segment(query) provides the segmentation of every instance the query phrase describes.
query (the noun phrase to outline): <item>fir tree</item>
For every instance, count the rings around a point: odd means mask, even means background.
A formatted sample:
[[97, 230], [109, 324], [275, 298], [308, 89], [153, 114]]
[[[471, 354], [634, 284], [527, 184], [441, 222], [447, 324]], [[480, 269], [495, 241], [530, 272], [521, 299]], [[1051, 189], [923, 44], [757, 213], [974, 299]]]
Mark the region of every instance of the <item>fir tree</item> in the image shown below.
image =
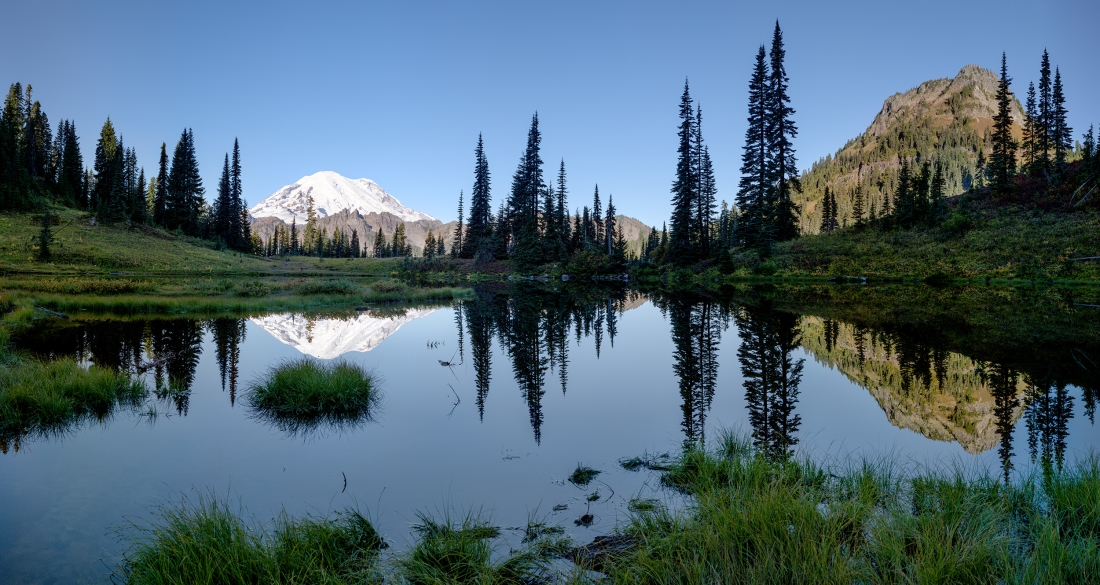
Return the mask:
[[353, 228], [349, 245], [349, 249], [347, 257], [358, 258], [361, 254], [361, 248], [357, 230]]
[[166, 211], [168, 229], [181, 229], [185, 234], [198, 235], [200, 214], [202, 210], [204, 191], [194, 148], [193, 133], [189, 128], [183, 131], [172, 158], [172, 165], [167, 179], [168, 195], [168, 203]]
[[406, 238], [406, 231], [404, 223], [398, 223], [396, 230], [395, 230], [391, 246], [391, 257], [402, 257], [411, 255], [411, 248], [408, 244]]
[[98, 213], [105, 213], [110, 202], [111, 191], [114, 185], [114, 177], [118, 155], [118, 140], [113, 125], [108, 117], [101, 130], [100, 136], [97, 142], [93, 167], [95, 175], [95, 187], [91, 194], [91, 209]]
[[857, 182], [853, 198], [852, 212], [855, 222], [857, 228], [863, 226], [864, 207], [865, 203], [862, 187], [862, 177], [863, 163], [860, 162], [857, 173]]
[[[480, 133], [475, 151], [475, 180], [471, 195], [469, 213], [463, 244], [458, 254], [461, 258], [474, 258], [480, 250], [487, 250], [490, 246], [489, 240], [492, 236], [491, 211], [490, 174], [484, 150], [482, 137]], [[452, 244], [452, 252], [457, 249]]]
[[1025, 115], [1022, 142], [1024, 169], [1030, 176], [1037, 176], [1042, 171], [1038, 168], [1039, 155], [1038, 151], [1039, 145], [1040, 123], [1038, 116], [1035, 88], [1034, 83], [1030, 82], [1026, 98]]
[[[679, 109], [680, 124], [677, 134], [679, 142], [677, 152], [678, 156], [675, 177], [671, 190], [673, 195], [672, 202], [670, 254], [674, 262], [688, 264], [695, 258], [695, 252], [692, 248], [693, 217], [696, 197], [696, 170], [693, 163], [693, 140], [695, 136], [695, 121], [691, 96], [687, 79], [686, 78]], [[597, 207], [594, 211], [598, 218], [600, 212]]]
[[1051, 132], [1054, 109], [1053, 104], [1051, 70], [1048, 52], [1045, 48], [1041, 61], [1038, 106], [1037, 142], [1035, 146], [1036, 156], [1035, 165], [1036, 175], [1048, 175], [1051, 169], [1050, 151], [1052, 147], [1051, 140]]
[[441, 234], [436, 240], [436, 245], [435, 256], [442, 257], [446, 254], [445, 241]]
[[773, 238], [771, 222], [772, 215], [769, 202], [770, 181], [768, 163], [768, 125], [767, 120], [768, 74], [765, 49], [760, 45], [755, 61], [753, 72], [749, 83], [748, 122], [743, 149], [740, 181], [736, 201], [737, 206], [741, 211], [738, 239], [746, 246], [769, 249]]
[[11, 85], [4, 102], [3, 110], [0, 114], [0, 209], [10, 209], [24, 207], [29, 201], [28, 179], [22, 162], [23, 130], [25, 125], [22, 86], [17, 82]]
[[168, 159], [166, 151], [166, 143], [162, 143], [158, 167], [158, 174], [156, 180], [156, 188], [153, 211], [153, 220], [156, 225], [166, 226], [166, 221], [167, 188], [168, 168]]
[[697, 205], [698, 215], [698, 249], [703, 257], [712, 257], [713, 219], [716, 206], [717, 188], [711, 159], [708, 146], [703, 146], [699, 172]]
[[943, 220], [946, 213], [945, 192], [946, 181], [944, 176], [942, 164], [937, 163], [935, 166], [935, 171], [932, 178], [929, 192], [930, 208], [928, 220], [931, 225], [937, 225]]
[[617, 230], [616, 226], [615, 209], [611, 196], [609, 196], [609, 200], [606, 215], [604, 222], [604, 231], [606, 244], [602, 247], [610, 257], [614, 255], [614, 243], [616, 239]]
[[785, 241], [798, 237], [798, 210], [791, 197], [792, 191], [801, 193], [801, 184], [798, 178], [797, 164], [791, 139], [797, 136], [797, 128], [791, 118], [795, 111], [790, 106], [790, 99], [787, 92], [789, 80], [785, 70], [785, 52], [781, 28], [777, 20], [774, 32], [770, 55], [770, 70], [764, 111], [768, 154], [767, 159], [769, 183], [774, 186], [773, 204], [774, 214], [774, 232], [776, 240]]
[[431, 259], [434, 257], [436, 248], [435, 237], [433, 232], [429, 231], [425, 240], [423, 255], [424, 259]]
[[306, 255], [314, 255], [313, 247], [316, 240], [316, 235], [318, 223], [318, 217], [316, 212], [312, 195], [307, 195], [307, 211], [306, 224], [304, 228], [302, 249], [302, 253]]
[[986, 168], [987, 162], [984, 153], [984, 148], [979, 148], [978, 157], [976, 163], [975, 174], [978, 188], [984, 188], [985, 184]]
[[231, 239], [226, 239], [232, 248], [242, 251], [247, 251], [251, 228], [247, 208], [243, 199], [242, 172], [240, 158], [239, 142], [235, 137], [230, 168], [230, 196], [229, 200], [231, 205], [228, 228]]
[[231, 200], [231, 194], [229, 160], [229, 154], [225, 154], [222, 173], [218, 185], [217, 194], [212, 211], [212, 229], [214, 236], [227, 246], [234, 246], [236, 242], [230, 231], [232, 226], [235, 222], [230, 219], [234, 211], [234, 207]]
[[542, 248], [539, 236], [539, 199], [545, 190], [541, 154], [541, 138], [537, 113], [533, 117], [529, 131], [527, 145], [513, 179], [512, 191], [509, 202], [508, 217], [512, 233], [512, 258], [518, 270], [527, 270], [541, 263], [542, 257]]
[[376, 232], [372, 253], [373, 257], [378, 258], [384, 258], [389, 256], [389, 248], [384, 234], [380, 227], [377, 233]]
[[464, 249], [463, 238], [464, 234], [463, 211], [463, 193], [460, 189], [460, 195], [458, 203], [458, 214], [457, 212], [458, 221], [454, 232], [452, 246], [453, 256], [457, 258], [461, 250]]
[[557, 182], [556, 203], [554, 212], [558, 226], [558, 238], [556, 244], [557, 250], [557, 257], [563, 260], [568, 259], [571, 253], [570, 247], [571, 237], [571, 229], [567, 209], [568, 203], [567, 199], [566, 172], [564, 161], [562, 158], [560, 165]]
[[299, 253], [299, 247], [298, 232], [296, 224], [296, 217], [292, 219], [292, 223], [290, 229], [290, 250], [291, 254], [295, 254]]
[[912, 177], [911, 170], [908, 160], [899, 160], [900, 167], [898, 183], [894, 196], [894, 220], [898, 226], [905, 228], [912, 227], [915, 216], [914, 191], [912, 187]]
[[1054, 153], [1054, 167], [1060, 173], [1066, 162], [1067, 153], [1073, 149], [1072, 130], [1067, 124], [1067, 114], [1062, 84], [1059, 70], [1056, 66], [1051, 102], [1052, 100], [1051, 124], [1050, 128], [1051, 142]]
[[1016, 167], [1015, 158], [1016, 144], [1012, 138], [1011, 132], [1012, 120], [1010, 114], [1011, 98], [1010, 85], [1012, 79], [1008, 77], [1006, 56], [1003, 52], [1000, 79], [996, 96], [997, 102], [997, 112], [994, 118], [994, 129], [992, 137], [992, 152], [989, 162], [990, 185], [996, 193], [1006, 193], [1011, 190], [1011, 183]]

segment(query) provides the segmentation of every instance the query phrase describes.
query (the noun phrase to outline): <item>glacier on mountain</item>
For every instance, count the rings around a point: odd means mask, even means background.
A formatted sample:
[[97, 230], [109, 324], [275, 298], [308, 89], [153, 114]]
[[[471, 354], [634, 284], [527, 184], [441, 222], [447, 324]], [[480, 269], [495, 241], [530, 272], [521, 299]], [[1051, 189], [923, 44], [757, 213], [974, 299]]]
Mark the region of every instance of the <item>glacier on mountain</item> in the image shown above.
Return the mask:
[[295, 219], [299, 225], [306, 223], [308, 199], [312, 195], [318, 217], [324, 217], [345, 210], [358, 211], [362, 214], [375, 213], [389, 213], [405, 221], [434, 220], [430, 215], [412, 209], [404, 205], [375, 182], [368, 179], [350, 179], [332, 171], [323, 171], [304, 177], [290, 185], [285, 186], [248, 210], [253, 218], [276, 217], [289, 224]]
[[347, 318], [308, 318], [299, 314], [278, 314], [252, 318], [251, 321], [280, 341], [295, 348], [304, 354], [321, 359], [334, 359], [348, 352], [366, 352], [372, 350], [406, 323], [425, 317], [439, 309], [408, 309], [404, 316], [375, 317], [366, 312]]

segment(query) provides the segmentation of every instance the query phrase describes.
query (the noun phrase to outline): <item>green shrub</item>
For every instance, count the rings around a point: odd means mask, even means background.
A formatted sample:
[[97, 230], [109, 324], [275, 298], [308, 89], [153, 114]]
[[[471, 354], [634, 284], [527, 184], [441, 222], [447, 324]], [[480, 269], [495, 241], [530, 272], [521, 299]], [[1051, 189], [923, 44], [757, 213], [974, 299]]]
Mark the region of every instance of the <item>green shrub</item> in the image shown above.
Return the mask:
[[408, 287], [407, 284], [399, 280], [391, 278], [384, 278], [373, 281], [369, 286], [372, 291], [378, 293], [396, 293], [405, 291]]
[[252, 280], [254, 281], [249, 281], [237, 287], [236, 294], [242, 297], [249, 297], [254, 298], [267, 296], [272, 293], [273, 288], [263, 282]]

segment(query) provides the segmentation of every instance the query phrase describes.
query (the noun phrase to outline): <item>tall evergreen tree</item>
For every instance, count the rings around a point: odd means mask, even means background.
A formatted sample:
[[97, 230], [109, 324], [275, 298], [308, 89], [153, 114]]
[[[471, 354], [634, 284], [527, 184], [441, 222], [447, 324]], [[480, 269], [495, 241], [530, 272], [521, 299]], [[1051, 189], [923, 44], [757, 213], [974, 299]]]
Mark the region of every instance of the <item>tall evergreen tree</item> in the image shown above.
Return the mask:
[[693, 219], [696, 196], [696, 172], [693, 154], [693, 140], [695, 136], [695, 121], [692, 100], [687, 79], [685, 79], [684, 89], [681, 98], [679, 112], [680, 124], [677, 134], [679, 142], [677, 151], [678, 155], [675, 177], [671, 188], [672, 198], [672, 214], [670, 220], [671, 228], [669, 253], [673, 261], [682, 264], [690, 263], [695, 257], [696, 251], [692, 249], [693, 233]]
[[571, 229], [567, 209], [568, 204], [567, 197], [566, 171], [564, 163], [564, 159], [562, 159], [560, 165], [557, 182], [558, 186], [556, 194], [556, 203], [554, 212], [558, 226], [558, 240], [556, 244], [558, 259], [567, 260], [570, 254]]
[[[480, 133], [475, 151], [475, 180], [471, 195], [468, 220], [462, 246], [458, 255], [463, 258], [474, 258], [481, 249], [487, 251], [490, 246], [489, 239], [492, 235], [491, 211], [490, 173], [484, 150], [482, 137]], [[452, 245], [452, 251], [456, 250]]]
[[464, 195], [461, 189], [458, 204], [457, 217], [458, 219], [453, 236], [452, 249], [452, 255], [457, 258], [460, 254], [460, 251], [464, 249], [463, 197]]
[[1035, 146], [1036, 156], [1035, 162], [1037, 174], [1048, 175], [1051, 169], [1050, 152], [1052, 148], [1051, 139], [1052, 118], [1054, 110], [1053, 103], [1051, 69], [1048, 51], [1044, 49], [1041, 61], [1039, 86], [1037, 142]]
[[227, 240], [234, 249], [246, 252], [250, 238], [251, 227], [247, 210], [243, 197], [242, 175], [239, 142], [235, 137], [232, 156], [229, 169], [230, 173], [230, 195], [231, 211], [229, 215], [229, 233], [232, 239]]
[[198, 167], [193, 141], [193, 132], [189, 129], [184, 129], [173, 153], [172, 164], [167, 180], [166, 225], [169, 229], [179, 229], [190, 235], [198, 235], [200, 226], [199, 222], [202, 209], [204, 189]]
[[603, 213], [597, 184], [594, 190], [593, 206], [591, 211], [592, 227], [591, 239], [597, 249], [601, 248], [604, 241], [602, 217]]
[[855, 225], [858, 228], [863, 226], [864, 218], [864, 209], [865, 203], [862, 185], [862, 177], [863, 163], [860, 162], [857, 173], [857, 181], [855, 191], [853, 195], [852, 212]]
[[529, 131], [527, 145], [514, 176], [507, 218], [512, 232], [512, 258], [519, 270], [527, 270], [541, 263], [542, 248], [539, 236], [539, 199], [545, 190], [541, 154], [541, 135], [538, 124], [537, 112], [533, 117]]
[[698, 217], [698, 248], [701, 256], [706, 257], [712, 256], [713, 222], [716, 205], [717, 190], [713, 167], [708, 146], [703, 146], [699, 172], [697, 203]]
[[997, 103], [997, 112], [994, 118], [994, 130], [992, 136], [992, 153], [988, 164], [989, 170], [990, 185], [996, 193], [1006, 193], [1011, 190], [1011, 183], [1016, 167], [1015, 157], [1016, 145], [1011, 133], [1012, 120], [1010, 114], [1010, 109], [1012, 97], [1010, 90], [1011, 79], [1007, 73], [1007, 65], [1006, 56], [1003, 52], [1000, 78], [996, 95]]
[[1039, 163], [1039, 145], [1040, 125], [1034, 82], [1030, 82], [1026, 98], [1025, 117], [1021, 144], [1025, 172], [1032, 176], [1037, 176], [1041, 171]]
[[898, 179], [898, 184], [894, 196], [894, 220], [900, 227], [909, 228], [913, 226], [915, 215], [914, 191], [912, 187], [912, 173], [908, 160], [903, 159], [899, 156], [900, 169]]
[[0, 209], [24, 208], [30, 200], [26, 174], [21, 155], [22, 148], [25, 110], [23, 106], [23, 96], [21, 83], [16, 82], [11, 85], [4, 102], [3, 110], [0, 114]]
[[769, 204], [770, 179], [768, 161], [768, 139], [769, 129], [767, 112], [768, 86], [768, 70], [765, 48], [761, 45], [756, 56], [753, 72], [749, 83], [748, 122], [743, 149], [740, 181], [736, 201], [737, 206], [741, 211], [738, 239], [746, 246], [769, 249], [774, 236], [771, 221], [773, 214]]
[[113, 125], [108, 117], [102, 128], [97, 142], [93, 167], [95, 175], [95, 186], [91, 196], [91, 209], [98, 213], [105, 213], [110, 200], [111, 190], [114, 184], [114, 178], [118, 153], [118, 140]]
[[156, 225], [166, 226], [167, 187], [168, 169], [168, 157], [166, 151], [166, 143], [162, 143], [158, 165], [158, 172], [156, 180], [156, 189], [153, 212], [153, 220]]
[[943, 166], [940, 162], [935, 165], [935, 171], [931, 181], [929, 193], [929, 209], [928, 222], [932, 225], [936, 225], [943, 221], [946, 212], [945, 191], [946, 181], [943, 171]]
[[614, 252], [613, 248], [617, 232], [615, 214], [616, 210], [613, 204], [613, 197], [609, 195], [609, 199], [604, 225], [605, 243], [601, 246], [608, 256], [612, 256]]
[[790, 106], [788, 91], [789, 80], [785, 70], [785, 52], [781, 28], [777, 20], [774, 32], [770, 54], [770, 75], [765, 103], [765, 112], [768, 154], [767, 158], [769, 183], [774, 187], [774, 237], [781, 242], [798, 237], [798, 209], [792, 199], [792, 192], [802, 192], [792, 139], [797, 136], [797, 128], [791, 117], [796, 111]]
[[227, 247], [236, 245], [236, 239], [231, 232], [231, 228], [236, 222], [231, 219], [234, 213], [234, 207], [232, 200], [229, 161], [228, 153], [225, 154], [222, 173], [217, 188], [217, 195], [213, 207], [210, 220], [212, 225], [213, 235], [221, 240]]
[[1065, 99], [1059, 70], [1056, 66], [1051, 101], [1052, 105], [1050, 133], [1052, 146], [1054, 153], [1054, 167], [1060, 173], [1066, 161], [1067, 153], [1073, 150], [1072, 128], [1067, 125], [1067, 112], [1065, 106]]

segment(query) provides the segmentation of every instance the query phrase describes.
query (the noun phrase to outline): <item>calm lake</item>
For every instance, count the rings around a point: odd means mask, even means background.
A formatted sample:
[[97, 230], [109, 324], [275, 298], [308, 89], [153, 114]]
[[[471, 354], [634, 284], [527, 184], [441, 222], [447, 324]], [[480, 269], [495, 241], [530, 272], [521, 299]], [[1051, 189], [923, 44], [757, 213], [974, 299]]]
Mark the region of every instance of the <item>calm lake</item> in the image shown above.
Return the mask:
[[[352, 506], [366, 512], [393, 547], [405, 548], [418, 512], [483, 510], [514, 539], [530, 517], [546, 517], [582, 543], [612, 529], [636, 497], [675, 500], [653, 472], [625, 470], [619, 461], [638, 456], [660, 457], [729, 429], [751, 437], [764, 451], [823, 457], [888, 457], [902, 465], [958, 466], [1011, 480], [1039, 466], [1055, 467], [1100, 447], [1094, 409], [1100, 384], [1100, 309], [1073, 291], [947, 290], [928, 287], [823, 287], [795, 290], [747, 288], [679, 293], [577, 285], [560, 292], [548, 286], [480, 288], [468, 302], [384, 311], [255, 315], [247, 318], [135, 319], [99, 315], [47, 322], [12, 337], [16, 348], [41, 357], [69, 357], [142, 375], [152, 391], [147, 401], [43, 436], [3, 437], [0, 447], [0, 581], [16, 583], [96, 582], [108, 578], [125, 546], [116, 531], [160, 503], [211, 492], [229, 498], [262, 520], [280, 512], [322, 514]], [[369, 419], [333, 426], [272, 421], [249, 409], [248, 386], [274, 364], [302, 357], [359, 362], [380, 375], [384, 399]], [[565, 480], [580, 463], [603, 472], [584, 489]], [[588, 511], [596, 517], [591, 526], [574, 523]]]

